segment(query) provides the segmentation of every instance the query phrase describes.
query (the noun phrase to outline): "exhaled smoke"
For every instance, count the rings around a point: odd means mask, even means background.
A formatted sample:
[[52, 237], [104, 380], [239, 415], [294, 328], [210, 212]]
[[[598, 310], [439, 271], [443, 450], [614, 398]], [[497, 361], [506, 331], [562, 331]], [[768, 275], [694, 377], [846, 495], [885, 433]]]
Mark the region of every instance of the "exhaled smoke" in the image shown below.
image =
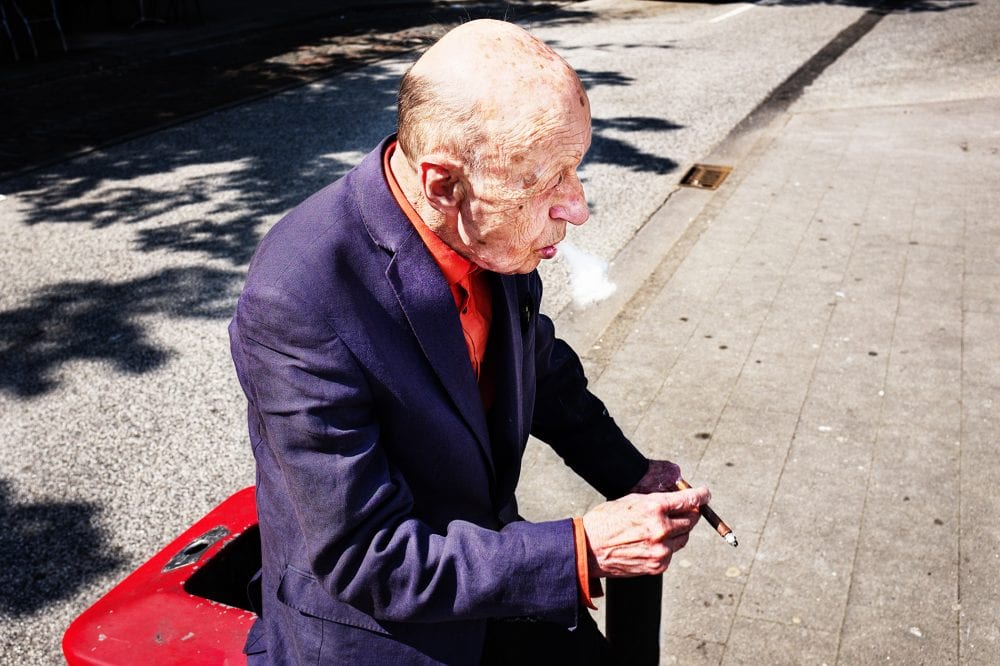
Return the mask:
[[608, 263], [599, 257], [588, 253], [578, 248], [567, 240], [558, 245], [568, 269], [571, 296], [575, 304], [579, 307], [584, 307], [596, 303], [609, 297], [616, 289], [616, 285], [607, 278]]

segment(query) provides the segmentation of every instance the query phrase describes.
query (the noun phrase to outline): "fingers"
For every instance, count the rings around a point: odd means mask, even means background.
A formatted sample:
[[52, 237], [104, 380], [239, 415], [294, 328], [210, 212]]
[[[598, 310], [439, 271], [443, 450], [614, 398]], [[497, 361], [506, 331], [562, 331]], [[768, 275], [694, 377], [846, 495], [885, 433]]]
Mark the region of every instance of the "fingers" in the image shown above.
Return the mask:
[[683, 548], [689, 540], [689, 531], [674, 535], [660, 542], [653, 544], [649, 550], [649, 556], [638, 561], [639, 572], [629, 571], [626, 575], [657, 575], [666, 571], [669, 567], [673, 554]]
[[[644, 563], [646, 567], [645, 575], [657, 575], [665, 572], [668, 568], [673, 555], [687, 544], [690, 536], [690, 526], [685, 529], [681, 529], [671, 532], [669, 536], [654, 544], [651, 549], [651, 557]], [[689, 524], [693, 525], [694, 521]]]
[[686, 545], [689, 533], [699, 519], [698, 507], [708, 502], [709, 494], [706, 487], [681, 491], [631, 495], [599, 505], [583, 516], [594, 574], [600, 576], [630, 576], [662, 572], [667, 568], [673, 553]]
[[696, 511], [702, 506], [708, 504], [711, 498], [711, 493], [706, 487], [699, 487], [674, 492], [656, 493], [655, 495], [660, 499], [664, 512], [668, 515], [673, 515], [674, 513]]
[[685, 511], [685, 512], [666, 517], [664, 538], [668, 538], [674, 534], [687, 533], [693, 528], [700, 518], [700, 514], [695, 511]]

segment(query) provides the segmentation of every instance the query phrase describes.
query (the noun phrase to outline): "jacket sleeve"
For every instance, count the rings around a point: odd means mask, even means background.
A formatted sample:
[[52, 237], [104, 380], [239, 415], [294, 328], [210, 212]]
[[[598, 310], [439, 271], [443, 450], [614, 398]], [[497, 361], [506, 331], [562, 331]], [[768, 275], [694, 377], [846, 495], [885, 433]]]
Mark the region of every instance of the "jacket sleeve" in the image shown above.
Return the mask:
[[390, 463], [381, 444], [378, 411], [362, 366], [316, 309], [285, 294], [269, 294], [251, 290], [243, 294], [231, 330], [231, 343], [240, 381], [261, 426], [254, 445], [268, 447], [269, 474], [282, 484], [287, 496], [276, 512], [302, 533], [304, 562], [291, 564], [307, 568], [330, 596], [380, 620], [422, 622], [524, 615], [546, 615], [569, 626], [575, 623], [577, 601], [572, 526], [569, 520], [540, 523], [517, 522], [497, 531], [459, 520], [438, 531], [413, 516], [414, 499], [404, 477]]
[[580, 359], [568, 344], [556, 337], [553, 322], [544, 314], [535, 318], [537, 390], [532, 423], [532, 434], [548, 444], [575, 472], [607, 498], [621, 497], [644, 475], [648, 467], [648, 461], [625, 436], [600, 400], [588, 390], [588, 383]]

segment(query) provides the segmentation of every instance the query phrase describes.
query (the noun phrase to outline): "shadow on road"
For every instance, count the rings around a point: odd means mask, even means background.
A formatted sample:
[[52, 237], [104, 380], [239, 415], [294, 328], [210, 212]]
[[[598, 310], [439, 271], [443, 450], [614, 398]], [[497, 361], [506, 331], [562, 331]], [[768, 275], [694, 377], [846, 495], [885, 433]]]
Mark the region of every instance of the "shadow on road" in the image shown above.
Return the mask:
[[28, 305], [0, 313], [0, 390], [22, 397], [34, 397], [49, 391], [59, 383], [54, 373], [61, 363], [79, 359], [110, 362], [118, 372], [133, 374], [146, 372], [162, 365], [171, 355], [171, 351], [159, 348], [150, 341], [139, 318], [151, 314], [179, 317], [220, 318], [230, 316], [243, 273], [196, 267], [164, 270], [145, 278], [110, 284], [98, 281], [67, 282], [50, 285], [39, 291]]
[[0, 479], [0, 530], [4, 536], [0, 541], [0, 613], [15, 617], [25, 616], [44, 609], [52, 603], [69, 597], [92, 579], [114, 570], [124, 564], [124, 558], [106, 544], [105, 534], [94, 524], [99, 508], [91, 504], [54, 501], [31, 504], [15, 504], [11, 496], [10, 482]]
[[594, 131], [591, 148], [587, 158], [587, 162], [610, 164], [625, 167], [635, 172], [646, 172], [658, 174], [666, 174], [677, 168], [678, 164], [670, 158], [640, 150], [627, 141], [612, 135], [628, 132], [650, 131], [667, 132], [682, 129], [683, 126], [659, 118], [634, 116], [605, 119], [593, 119]]
[[[395, 127], [395, 93], [405, 62], [378, 63], [250, 105], [235, 107], [132, 141], [8, 181], [20, 223], [31, 226], [70, 224], [99, 231], [117, 225], [130, 227], [135, 251], [181, 254], [195, 262], [220, 259], [233, 267], [232, 271], [202, 267], [172, 268], [123, 282], [94, 279], [56, 283], [40, 288], [27, 303], [0, 313], [0, 390], [25, 398], [40, 396], [57, 386], [57, 369], [65, 362], [82, 359], [109, 363], [117, 372], [134, 374], [152, 371], [168, 361], [172, 352], [153, 343], [140, 320], [147, 314], [228, 319], [242, 280], [242, 273], [269, 222], [346, 172]], [[631, 133], [672, 132], [681, 126], [657, 117], [595, 118], [593, 143], [587, 162], [620, 166], [635, 172], [666, 174], [678, 166], [670, 158], [645, 152], [628, 140]], [[581, 77], [588, 88], [631, 85], [634, 80], [618, 71], [583, 71]]]
[[387, 7], [380, 3], [316, 2], [311, 15], [285, 16], [285, 8], [270, 6], [269, 17], [249, 33], [240, 20], [241, 8], [188, 36], [174, 30], [162, 32], [133, 32], [108, 39], [102, 46], [65, 55], [61, 68], [34, 66], [33, 74], [25, 75], [28, 64], [0, 63], [0, 85], [8, 93], [0, 98], [0, 114], [4, 119], [4, 132], [0, 140], [0, 178], [80, 152], [168, 126], [216, 109], [359, 68], [385, 58], [405, 54], [430, 44], [450, 27], [474, 18], [529, 19], [549, 26], [586, 20], [592, 13], [556, 3], [514, 1], [451, 2], [399, 2]]
[[[236, 267], [247, 263], [259, 240], [260, 220], [282, 213], [313, 192], [339, 177], [394, 127], [395, 97], [399, 68], [377, 65], [292, 95], [281, 95], [249, 107], [239, 107], [136, 141], [113, 151], [96, 153], [11, 182], [21, 194], [23, 224], [77, 223], [100, 229], [113, 225], [135, 225], [138, 250], [182, 252], [230, 261]], [[594, 120], [594, 143], [587, 162], [619, 165], [637, 171], [665, 174], [677, 166], [671, 159], [639, 151], [624, 138], [629, 132], [672, 131], [681, 126], [659, 118], [629, 117]], [[630, 85], [633, 80], [617, 71], [582, 71], [580, 75], [587, 87]]]

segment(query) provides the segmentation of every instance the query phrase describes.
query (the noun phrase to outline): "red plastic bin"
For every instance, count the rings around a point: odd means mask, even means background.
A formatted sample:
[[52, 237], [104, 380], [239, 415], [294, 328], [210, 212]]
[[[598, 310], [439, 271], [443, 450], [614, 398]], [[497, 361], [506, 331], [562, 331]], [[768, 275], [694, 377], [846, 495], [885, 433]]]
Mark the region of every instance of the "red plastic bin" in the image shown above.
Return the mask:
[[248, 583], [260, 565], [260, 543], [255, 506], [255, 489], [251, 486], [232, 495], [116, 586], [72, 622], [63, 636], [63, 651], [69, 665], [178, 664], [246, 664], [242, 649], [249, 629], [256, 617], [246, 591]]

